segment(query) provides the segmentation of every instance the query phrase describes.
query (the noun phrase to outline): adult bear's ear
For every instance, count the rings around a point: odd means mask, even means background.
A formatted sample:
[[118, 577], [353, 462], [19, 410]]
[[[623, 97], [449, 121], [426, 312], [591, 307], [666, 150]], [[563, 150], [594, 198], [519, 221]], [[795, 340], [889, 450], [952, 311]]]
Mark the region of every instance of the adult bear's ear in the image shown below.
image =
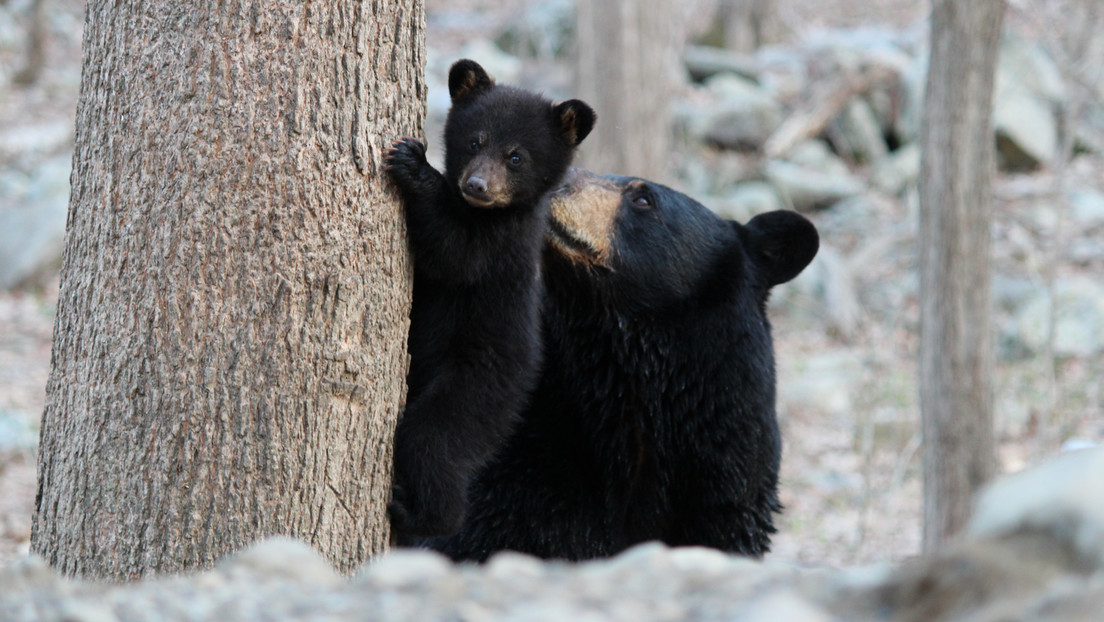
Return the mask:
[[743, 228], [745, 234], [744, 239], [748, 253], [766, 282], [768, 288], [789, 281], [798, 275], [814, 259], [819, 247], [819, 236], [815, 227], [808, 219], [793, 211], [778, 210], [754, 216]]
[[596, 118], [596, 114], [590, 106], [581, 100], [572, 99], [554, 105], [552, 109], [554, 119], [558, 124], [564, 138], [570, 146], [574, 147], [583, 141], [593, 128]]
[[456, 103], [489, 90], [494, 86], [494, 81], [478, 63], [469, 59], [462, 59], [453, 64], [449, 73], [449, 91], [452, 102]]

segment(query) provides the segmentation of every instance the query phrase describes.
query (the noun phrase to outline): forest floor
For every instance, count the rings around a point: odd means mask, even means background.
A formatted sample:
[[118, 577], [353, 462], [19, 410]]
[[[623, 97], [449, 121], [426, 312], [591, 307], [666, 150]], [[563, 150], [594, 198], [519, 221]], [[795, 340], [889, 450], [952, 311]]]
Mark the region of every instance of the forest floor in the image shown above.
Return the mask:
[[[913, 419], [907, 426], [878, 425], [846, 411], [827, 416], [823, 409], [793, 405], [781, 409], [785, 447], [781, 490], [786, 511], [780, 521], [773, 559], [811, 565], [843, 566], [904, 559], [919, 552], [922, 493], [914, 395], [902, 399], [904, 415]], [[49, 274], [26, 288], [0, 293], [0, 411], [38, 416], [44, 408], [57, 289], [57, 274]], [[873, 328], [853, 336], [844, 348], [819, 324], [784, 308], [776, 310], [774, 320], [782, 378], [779, 394], [787, 394], [787, 362], [810, 360], [828, 351], [875, 352], [886, 373], [865, 386], [885, 392], [914, 390], [907, 378], [915, 377], [916, 334], [906, 326]], [[30, 89], [0, 98], [0, 130], [34, 122], [72, 119], [75, 102], [74, 76], [79, 76], [79, 32], [83, 4], [75, 0], [54, 3], [61, 16], [53, 19], [46, 83], [63, 87]], [[779, 0], [785, 25], [797, 36], [809, 30], [873, 25], [906, 28], [924, 19], [929, 3], [925, 0]], [[33, 444], [9, 447], [0, 442], [0, 567], [28, 551], [35, 487], [35, 458]], [[1017, 434], [1000, 438], [1002, 465], [1012, 471], [1056, 449], [1057, 437], [1047, 433], [1047, 422], [1036, 421]], [[428, 11], [478, 9], [481, 13], [504, 21], [524, 3], [519, 0], [428, 0]], [[1082, 418], [1065, 426], [1065, 435], [1100, 436], [1099, 423]], [[455, 31], [433, 34], [430, 40], [447, 56], [463, 37]], [[0, 67], [19, 64], [20, 49], [0, 46]], [[887, 272], [882, 279], [902, 279], [905, 275]], [[831, 366], [832, 359], [819, 356], [820, 363]], [[861, 404], [862, 395], [848, 397]], [[16, 8], [30, 3], [12, 2]], [[914, 307], [903, 312], [916, 315]]]

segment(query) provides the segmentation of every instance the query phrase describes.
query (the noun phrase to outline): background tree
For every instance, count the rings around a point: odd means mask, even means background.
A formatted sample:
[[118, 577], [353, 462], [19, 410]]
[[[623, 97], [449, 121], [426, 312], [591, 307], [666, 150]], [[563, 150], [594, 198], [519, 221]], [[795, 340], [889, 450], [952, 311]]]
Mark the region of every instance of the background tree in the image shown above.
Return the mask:
[[777, 0], [721, 0], [718, 7], [718, 23], [724, 46], [740, 52], [750, 53], [767, 44], [777, 43], [782, 39], [783, 25], [778, 10]]
[[33, 0], [29, 9], [29, 22], [27, 28], [27, 48], [26, 63], [22, 69], [13, 76], [13, 82], [24, 85], [32, 84], [38, 80], [41, 75], [45, 65], [46, 43], [46, 0]]
[[579, 164], [599, 172], [631, 175], [661, 180], [667, 177], [666, 168], [671, 143], [669, 107], [678, 59], [676, 3], [666, 0], [578, 0], [576, 13], [577, 37], [576, 75], [579, 97], [592, 106], [598, 114], [598, 121], [592, 134], [580, 148]]
[[39, 458], [39, 485], [31, 548], [68, 575], [121, 578], [201, 567], [229, 551], [272, 533], [303, 538], [345, 570], [385, 548], [389, 537], [384, 505], [389, 495], [392, 429], [404, 396], [410, 273], [400, 207], [380, 168], [384, 150], [396, 136], [420, 134], [425, 109], [423, 4], [384, 0], [370, 5], [343, 0], [320, 3], [268, 0], [219, 4], [155, 0], [138, 3], [88, 4], [67, 238]]
[[933, 0], [931, 19], [931, 53], [921, 132], [920, 220], [921, 320], [920, 373], [924, 475], [924, 549], [930, 550], [961, 529], [970, 513], [972, 494], [995, 474], [997, 466], [992, 413], [992, 377], [993, 361], [990, 290], [990, 233], [994, 144], [990, 118], [998, 46], [1005, 6], [1003, 0], [977, 0], [973, 2]]

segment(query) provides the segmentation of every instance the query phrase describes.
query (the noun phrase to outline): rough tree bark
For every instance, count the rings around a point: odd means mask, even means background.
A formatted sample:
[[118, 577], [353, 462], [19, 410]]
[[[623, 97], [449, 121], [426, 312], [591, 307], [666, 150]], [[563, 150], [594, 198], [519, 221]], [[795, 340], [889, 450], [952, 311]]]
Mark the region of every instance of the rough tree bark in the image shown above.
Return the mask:
[[266, 0], [221, 3], [152, 1], [88, 4], [72, 189], [50, 378], [42, 427], [32, 549], [65, 573], [91, 577], [126, 578], [203, 567], [225, 553], [266, 535], [285, 534], [304, 539], [346, 571], [386, 547], [390, 535], [384, 508], [389, 495], [392, 432], [405, 395], [406, 346], [411, 275], [400, 206], [381, 169], [383, 151], [395, 137], [420, 134], [425, 105], [423, 3]]
[[996, 473], [996, 456], [992, 417], [992, 379], [993, 353], [991, 333], [990, 264], [991, 181], [994, 171], [994, 140], [990, 117], [997, 53], [1004, 7], [1004, 0], [934, 0], [931, 18], [931, 54], [922, 130], [922, 160], [920, 184], [921, 312], [920, 383], [924, 454], [924, 549], [931, 550], [961, 529], [970, 513], [972, 495]]
[[676, 40], [678, 34], [676, 4], [666, 0], [580, 0], [577, 4], [577, 38], [576, 77], [579, 97], [589, 103], [597, 112], [598, 121], [589, 139], [580, 146], [578, 162], [597, 172], [631, 175], [660, 180], [665, 178], [671, 142], [669, 108], [678, 58]]

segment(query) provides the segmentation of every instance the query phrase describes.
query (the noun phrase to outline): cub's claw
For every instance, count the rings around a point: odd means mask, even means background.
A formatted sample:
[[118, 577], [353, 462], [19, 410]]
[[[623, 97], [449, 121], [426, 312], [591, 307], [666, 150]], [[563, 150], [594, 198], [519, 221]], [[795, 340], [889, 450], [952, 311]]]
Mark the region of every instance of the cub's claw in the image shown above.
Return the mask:
[[426, 164], [426, 149], [423, 143], [411, 137], [405, 137], [395, 143], [385, 151], [384, 168], [389, 172], [401, 174], [413, 174], [417, 169]]

